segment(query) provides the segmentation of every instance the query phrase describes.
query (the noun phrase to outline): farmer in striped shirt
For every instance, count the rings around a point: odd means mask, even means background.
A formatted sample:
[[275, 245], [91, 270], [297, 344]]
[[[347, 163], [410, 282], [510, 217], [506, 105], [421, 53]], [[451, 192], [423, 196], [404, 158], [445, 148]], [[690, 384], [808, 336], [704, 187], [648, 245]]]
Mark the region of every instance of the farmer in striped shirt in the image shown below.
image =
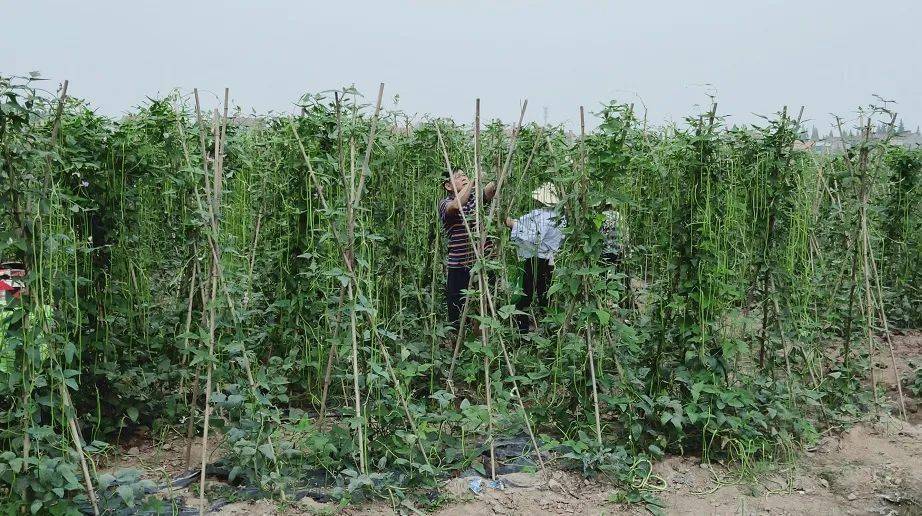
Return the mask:
[[[462, 170], [458, 169], [443, 181], [443, 185], [449, 195], [439, 202], [439, 214], [448, 245], [446, 298], [450, 325], [457, 330], [465, 297], [462, 291], [469, 288], [471, 268], [477, 259], [473, 244], [480, 245], [481, 229], [476, 225], [475, 216], [477, 202], [473, 184]], [[495, 183], [491, 182], [483, 188], [483, 201], [489, 204], [495, 193]], [[488, 239], [484, 252], [488, 253], [492, 247]], [[468, 233], [468, 227], [472, 234]]]

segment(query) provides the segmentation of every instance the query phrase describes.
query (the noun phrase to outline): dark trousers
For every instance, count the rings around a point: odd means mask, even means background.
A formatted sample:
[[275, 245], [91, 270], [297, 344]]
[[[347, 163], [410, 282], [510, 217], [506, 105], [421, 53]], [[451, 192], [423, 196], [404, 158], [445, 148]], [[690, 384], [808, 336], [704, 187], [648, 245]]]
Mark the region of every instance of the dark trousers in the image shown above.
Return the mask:
[[451, 327], [457, 330], [463, 308], [465, 297], [463, 290], [468, 289], [470, 280], [470, 268], [448, 268], [446, 290], [446, 296], [448, 316]]
[[[524, 261], [523, 295], [516, 304], [517, 310], [524, 311], [535, 303], [537, 307], [536, 314], [542, 312], [547, 306], [547, 295], [553, 272], [553, 267], [547, 259], [534, 257]], [[520, 330], [527, 330], [529, 325], [529, 316], [520, 314], [518, 321]]]

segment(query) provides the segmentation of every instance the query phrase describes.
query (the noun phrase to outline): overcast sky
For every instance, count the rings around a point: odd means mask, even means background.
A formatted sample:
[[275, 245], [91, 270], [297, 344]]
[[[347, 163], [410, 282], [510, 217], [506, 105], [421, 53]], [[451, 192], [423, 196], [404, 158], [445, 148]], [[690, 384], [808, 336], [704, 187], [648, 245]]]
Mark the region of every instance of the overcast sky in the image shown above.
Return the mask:
[[175, 87], [219, 92], [228, 85], [233, 102], [247, 110], [289, 112], [302, 93], [353, 84], [371, 98], [379, 82], [385, 82], [388, 107], [399, 93], [401, 108], [409, 112], [451, 116], [463, 122], [473, 119], [474, 98], [481, 97], [485, 116], [514, 117], [521, 99], [529, 98], [529, 120], [557, 122], [575, 123], [580, 103], [591, 111], [610, 98], [647, 105], [651, 123], [679, 120], [709, 104], [708, 94], [716, 94], [720, 111], [734, 123], [755, 122], [755, 116], [806, 105], [805, 115], [825, 133], [833, 113], [854, 117], [858, 107], [873, 102], [875, 93], [897, 101], [896, 108], [911, 129], [922, 121], [921, 1], [917, 0], [837, 1], [555, 1], [330, 1], [104, 0], [68, 1], [18, 0], [2, 3], [3, 21], [0, 33], [0, 75], [25, 74], [35, 69], [53, 81], [70, 80], [70, 93], [87, 99], [102, 113], [117, 115]]

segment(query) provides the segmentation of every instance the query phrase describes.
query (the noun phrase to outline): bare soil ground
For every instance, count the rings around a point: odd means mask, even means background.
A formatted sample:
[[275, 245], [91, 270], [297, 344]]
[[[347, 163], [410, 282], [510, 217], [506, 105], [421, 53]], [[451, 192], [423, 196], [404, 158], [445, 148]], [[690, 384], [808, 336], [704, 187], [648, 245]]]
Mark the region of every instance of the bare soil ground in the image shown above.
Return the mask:
[[[774, 514], [797, 515], [841, 514], [922, 515], [922, 413], [919, 401], [905, 391], [908, 422], [883, 413], [840, 433], [830, 432], [792, 464], [748, 472], [701, 464], [699, 458], [670, 456], [653, 466], [655, 474], [665, 482], [657, 495], [666, 514]], [[617, 487], [557, 470], [546, 480], [535, 474], [519, 473], [503, 476], [506, 486], [503, 490], [485, 488], [481, 494], [472, 493], [467, 479], [459, 478], [446, 481], [443, 488], [451, 500], [434, 513], [443, 516], [510, 514], [650, 514], [644, 506], [619, 504], [611, 501]], [[161, 482], [184, 470], [184, 442], [180, 439], [158, 444], [142, 435], [122, 446], [122, 455], [106, 469], [132, 467], [145, 471], [148, 478]], [[320, 514], [370, 515], [415, 512], [411, 504], [395, 508], [383, 502], [347, 507], [307, 499], [283, 505], [269, 500], [231, 503], [215, 513], [222, 516]], [[909, 362], [922, 363], [922, 331], [894, 336], [895, 359], [902, 375], [909, 371]], [[889, 350], [879, 352], [879, 382], [886, 385], [894, 413], [898, 415]], [[197, 483], [181, 492], [190, 503], [196, 499]], [[192, 450], [192, 464], [201, 464], [197, 443]], [[219, 450], [209, 455], [212, 461], [220, 454]]]

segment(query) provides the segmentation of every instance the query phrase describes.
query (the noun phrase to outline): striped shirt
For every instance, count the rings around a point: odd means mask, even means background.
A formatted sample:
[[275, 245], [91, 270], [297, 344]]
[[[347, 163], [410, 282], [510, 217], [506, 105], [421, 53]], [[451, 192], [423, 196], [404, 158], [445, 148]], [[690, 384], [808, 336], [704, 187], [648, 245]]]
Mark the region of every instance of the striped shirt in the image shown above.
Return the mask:
[[[448, 208], [449, 204], [455, 201], [454, 196], [450, 196], [442, 199], [438, 206], [439, 214], [448, 245], [448, 249], [446, 263], [448, 268], [470, 268], [476, 260], [476, 255], [471, 243], [472, 239], [468, 233], [464, 219], [474, 233], [474, 242], [480, 243], [479, 229], [475, 225], [475, 218], [476, 204], [475, 195], [472, 194], [459, 212], [449, 213]], [[492, 247], [492, 243], [488, 238], [485, 250], [485, 255]]]

